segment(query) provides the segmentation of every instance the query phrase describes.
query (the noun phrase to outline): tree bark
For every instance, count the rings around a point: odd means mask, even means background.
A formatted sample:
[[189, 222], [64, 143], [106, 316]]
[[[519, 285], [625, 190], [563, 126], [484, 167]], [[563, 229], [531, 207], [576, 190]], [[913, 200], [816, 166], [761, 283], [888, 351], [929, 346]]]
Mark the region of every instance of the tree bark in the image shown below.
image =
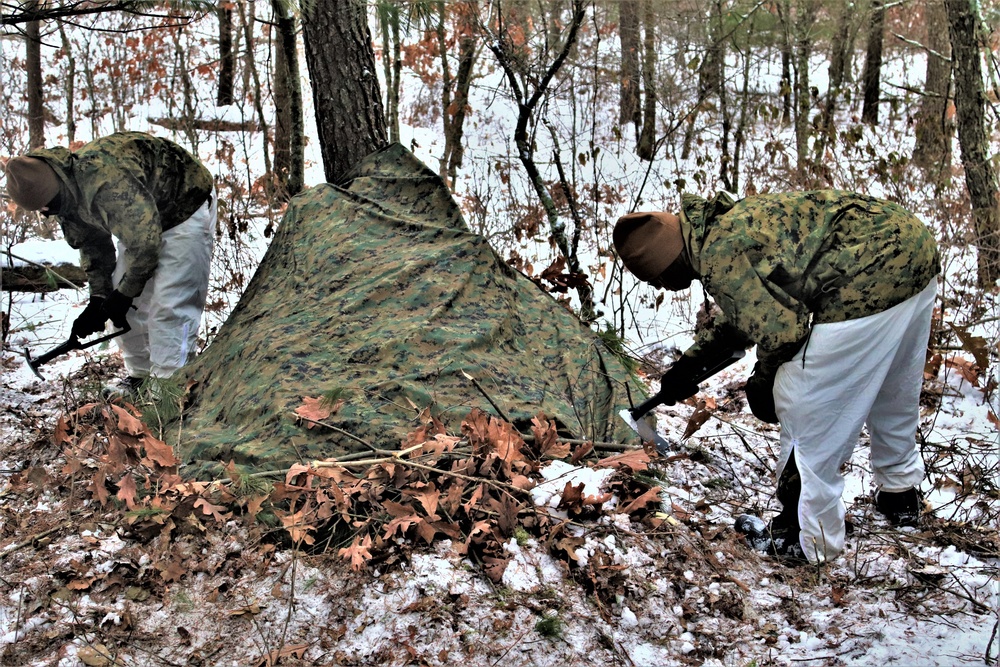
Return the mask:
[[799, 13], [795, 21], [795, 112], [794, 121], [797, 161], [797, 169], [801, 177], [805, 178], [809, 171], [810, 164], [808, 152], [808, 143], [810, 131], [809, 115], [811, 108], [811, 90], [809, 76], [809, 61], [813, 47], [813, 37], [812, 32], [815, 22], [817, 8], [815, 0], [802, 0], [798, 7]]
[[790, 0], [783, 0], [776, 5], [782, 29], [783, 38], [780, 44], [781, 63], [782, 71], [780, 85], [780, 94], [782, 101], [782, 113], [781, 117], [783, 125], [790, 125], [792, 121], [792, 93], [793, 77], [792, 73], [793, 51], [793, 28], [790, 9]]
[[64, 52], [66, 53], [67, 65], [64, 84], [64, 89], [66, 104], [67, 143], [71, 145], [75, 142], [76, 124], [75, 90], [76, 60], [72, 43], [67, 35], [63, 21], [59, 20], [58, 25], [59, 31]]
[[619, 119], [620, 124], [633, 123], [638, 131], [641, 124], [641, 109], [639, 59], [639, 42], [640, 24], [636, 0], [619, 0], [619, 26], [621, 45], [621, 60]]
[[278, 195], [286, 199], [299, 193], [304, 187], [304, 117], [295, 31], [295, 17], [289, 14], [286, 6], [282, 0], [272, 0], [272, 8], [274, 12], [276, 25], [276, 55], [273, 75], [276, 116], [274, 141], [275, 145], [274, 169], [281, 191]]
[[814, 156], [819, 163], [823, 163], [824, 154], [827, 143], [835, 137], [834, 115], [844, 82], [850, 37], [851, 24], [856, 8], [853, 3], [847, 2], [844, 6], [839, 18], [836, 36], [831, 45], [831, 63], [829, 69], [829, 84], [823, 109], [820, 128], [815, 145]]
[[329, 182], [338, 183], [359, 160], [387, 144], [387, 128], [376, 71], [376, 64], [367, 20], [366, 5], [363, 0], [321, 0], [303, 15], [303, 23], [306, 58], [312, 84], [315, 112], [325, 175]]
[[[377, 12], [381, 29], [383, 57], [383, 67], [386, 89], [386, 119], [390, 142], [399, 142], [399, 104], [401, 61], [401, 39], [399, 6], [395, 0], [380, 0], [377, 5]], [[445, 3], [441, 2], [441, 12]]]
[[250, 5], [250, 12], [246, 11], [242, 2], [237, 4], [241, 26], [243, 31], [246, 51], [246, 67], [251, 77], [253, 84], [252, 96], [255, 110], [259, 123], [264, 134], [262, 147], [265, 173], [269, 175], [273, 174], [273, 167], [268, 142], [268, 134], [269, 128], [262, 104], [262, 88], [254, 54], [253, 25], [254, 21], [253, 4], [251, 0]]
[[645, 95], [642, 126], [637, 146], [637, 155], [644, 160], [652, 160], [655, 155], [656, 147], [656, 109], [657, 105], [656, 66], [657, 62], [655, 36], [656, 14], [654, 10], [652, 0], [643, 0], [644, 56], [642, 66], [642, 76]]
[[885, 9], [882, 0], [873, 0], [871, 25], [868, 37], [867, 53], [863, 75], [864, 99], [862, 114], [862, 121], [873, 125], [878, 124], [880, 92], [880, 74], [882, 61]]
[[463, 138], [464, 134], [464, 124], [469, 108], [469, 98], [478, 49], [476, 44], [479, 40], [472, 17], [474, 9], [466, 3], [461, 5], [456, 4], [454, 8], [458, 13], [455, 23], [458, 34], [459, 66], [453, 85], [454, 89], [454, 97], [444, 112], [446, 120], [444, 124], [445, 134], [445, 149], [442, 163], [448, 184], [453, 185], [457, 175], [457, 171], [462, 165], [464, 154]]
[[232, 28], [232, 10], [228, 3], [220, 2], [216, 9], [216, 13], [219, 23], [219, 66], [217, 96], [216, 101], [217, 106], [225, 106], [234, 103], [235, 56], [233, 51]]
[[951, 47], [948, 35], [948, 19], [943, 0], [924, 0], [925, 13], [927, 62], [924, 96], [915, 122], [915, 144], [912, 158], [914, 163], [935, 180], [940, 180], [948, 175], [952, 161], [952, 140], [954, 125], [947, 113], [951, 80]]
[[967, 187], [971, 201], [978, 255], [978, 286], [989, 290], [1000, 278], [1000, 199], [997, 176], [990, 159], [990, 146], [985, 121], [986, 97], [984, 87], [976, 18], [970, 0], [945, 0], [953, 58], [953, 69], [958, 136]]
[[26, 24], [26, 70], [27, 114], [30, 148], [35, 149], [44, 147], [45, 141], [44, 101], [43, 82], [41, 67], [41, 52], [40, 21], [31, 21]]

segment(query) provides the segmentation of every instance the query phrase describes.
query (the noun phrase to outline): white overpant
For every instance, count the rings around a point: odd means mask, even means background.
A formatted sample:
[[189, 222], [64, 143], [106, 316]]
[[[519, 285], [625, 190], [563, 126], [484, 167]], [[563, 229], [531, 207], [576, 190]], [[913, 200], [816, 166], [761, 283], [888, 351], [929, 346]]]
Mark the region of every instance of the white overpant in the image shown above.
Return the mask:
[[[168, 378], [193, 358], [197, 350], [198, 331], [207, 296], [217, 214], [216, 198], [214, 191], [209, 200], [183, 223], [163, 232], [157, 268], [139, 296], [135, 298], [127, 316], [131, 331], [116, 339], [123, 355], [128, 376], [140, 378], [150, 377]], [[119, 240], [113, 283], [117, 286], [125, 272], [125, 245]]]
[[781, 425], [778, 473], [779, 478], [793, 450], [802, 485], [798, 508], [800, 543], [807, 558], [815, 563], [833, 558], [843, 550], [845, 531], [844, 479], [839, 469], [851, 458], [863, 425], [868, 425], [871, 442], [871, 461], [875, 484], [887, 491], [902, 491], [918, 486], [924, 476], [924, 466], [914, 440], [919, 421], [919, 401], [937, 281], [936, 277], [922, 292], [884, 312], [853, 320], [815, 325], [807, 344], [788, 362], [780, 366], [774, 384], [775, 409]]

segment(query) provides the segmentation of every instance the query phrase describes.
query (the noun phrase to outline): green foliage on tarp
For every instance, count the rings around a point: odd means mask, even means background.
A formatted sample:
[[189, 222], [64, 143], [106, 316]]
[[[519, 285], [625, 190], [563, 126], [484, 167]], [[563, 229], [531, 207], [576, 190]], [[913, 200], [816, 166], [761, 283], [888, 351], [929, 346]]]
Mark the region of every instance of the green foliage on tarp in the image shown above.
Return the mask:
[[[473, 406], [496, 415], [484, 393], [520, 428], [540, 413], [553, 420], [567, 436], [606, 441], [636, 440], [615, 413], [627, 404], [625, 384], [634, 381], [596, 335], [526, 277], [507, 266], [482, 237], [470, 231], [443, 181], [402, 146], [395, 144], [364, 159], [343, 186], [319, 185], [294, 198], [270, 247], [241, 300], [208, 349], [185, 372], [198, 383], [182, 424], [166, 430], [181, 435], [177, 444], [188, 474], [204, 474], [231, 460], [263, 471], [367, 449], [351, 435], [382, 449], [395, 449], [421, 423], [420, 414], [427, 408], [455, 435]], [[306, 397], [321, 397], [334, 391], [347, 399], [337, 412], [324, 420], [341, 431], [298, 423], [294, 413]], [[477, 389], [465, 374], [477, 379], [483, 390]], [[632, 396], [640, 396], [640, 387], [632, 383]]]

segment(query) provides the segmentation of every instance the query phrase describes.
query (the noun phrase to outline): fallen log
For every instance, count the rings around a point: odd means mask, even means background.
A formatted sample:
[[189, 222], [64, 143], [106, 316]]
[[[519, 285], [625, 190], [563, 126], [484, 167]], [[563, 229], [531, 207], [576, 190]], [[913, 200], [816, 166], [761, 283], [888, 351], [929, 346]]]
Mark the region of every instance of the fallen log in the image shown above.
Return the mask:
[[78, 288], [87, 281], [86, 273], [79, 266], [64, 263], [52, 266], [44, 265], [37, 265], [6, 267], [0, 269], [0, 287], [3, 291], [34, 292], [49, 292], [69, 287]]

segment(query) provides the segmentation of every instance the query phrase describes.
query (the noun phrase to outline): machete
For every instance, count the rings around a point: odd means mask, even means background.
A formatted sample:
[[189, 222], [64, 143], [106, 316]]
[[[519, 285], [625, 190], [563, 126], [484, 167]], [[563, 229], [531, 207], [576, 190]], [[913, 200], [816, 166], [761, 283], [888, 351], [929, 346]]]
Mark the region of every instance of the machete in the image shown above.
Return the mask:
[[120, 336], [130, 331], [130, 327], [127, 323], [123, 328], [111, 333], [83, 343], [73, 332], [67, 341], [36, 358], [32, 358], [29, 349], [25, 348], [23, 353], [32, 372], [40, 379], [46, 379], [39, 373], [39, 367], [71, 351], [86, 349]]
[[[672, 445], [656, 432], [643, 418], [648, 413], [660, 405], [668, 402], [673, 394], [668, 389], [661, 386], [661, 390], [636, 407], [622, 409], [619, 413], [620, 417], [645, 441], [653, 441], [659, 452], [664, 453], [672, 449]], [[691, 382], [696, 385], [705, 380], [744, 357], [746, 353], [744, 349], [727, 350], [728, 356], [714, 358], [706, 361], [699, 371], [691, 377]]]

